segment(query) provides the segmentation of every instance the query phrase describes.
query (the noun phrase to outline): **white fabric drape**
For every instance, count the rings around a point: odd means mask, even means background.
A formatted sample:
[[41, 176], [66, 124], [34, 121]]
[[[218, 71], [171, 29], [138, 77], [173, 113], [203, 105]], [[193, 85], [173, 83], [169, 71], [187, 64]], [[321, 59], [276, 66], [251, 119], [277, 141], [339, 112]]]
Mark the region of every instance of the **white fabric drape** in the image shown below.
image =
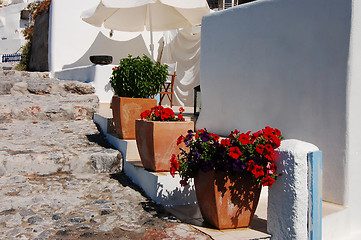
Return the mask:
[[183, 106], [193, 106], [194, 90], [195, 86], [199, 85], [200, 79], [200, 42], [201, 38], [200, 27], [191, 27], [182, 29], [164, 32], [164, 48], [161, 63], [173, 63], [177, 62], [177, 75], [174, 86], [174, 105]]

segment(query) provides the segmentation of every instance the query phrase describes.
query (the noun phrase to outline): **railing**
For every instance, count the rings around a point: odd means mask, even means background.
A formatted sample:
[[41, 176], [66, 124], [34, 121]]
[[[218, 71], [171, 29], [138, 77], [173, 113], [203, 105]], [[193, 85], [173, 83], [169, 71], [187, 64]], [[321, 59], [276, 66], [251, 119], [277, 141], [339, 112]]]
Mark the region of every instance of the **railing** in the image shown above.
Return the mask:
[[17, 62], [21, 60], [21, 54], [3, 54], [2, 56], [2, 60], [3, 64], [5, 62]]

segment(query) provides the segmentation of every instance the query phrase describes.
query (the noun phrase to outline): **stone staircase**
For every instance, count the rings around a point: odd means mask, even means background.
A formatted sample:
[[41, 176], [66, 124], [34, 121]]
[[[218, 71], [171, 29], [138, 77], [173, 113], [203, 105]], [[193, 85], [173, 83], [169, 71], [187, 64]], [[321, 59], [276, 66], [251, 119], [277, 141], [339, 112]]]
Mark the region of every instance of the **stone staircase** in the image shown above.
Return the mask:
[[98, 97], [94, 93], [94, 88], [88, 83], [73, 81], [63, 81], [49, 77], [49, 73], [37, 72], [25, 72], [9, 70], [2, 70], [0, 76], [0, 175], [23, 174], [37, 174], [44, 175], [62, 172], [73, 173], [116, 173], [122, 171], [122, 155], [108, 143], [92, 121], [93, 114], [99, 109]]
[[0, 122], [6, 122], [12, 119], [39, 121], [56, 121], [73, 120], [92, 119], [93, 114], [98, 110], [98, 98], [94, 93], [94, 89], [90, 84], [74, 81], [63, 81], [49, 77], [49, 73], [35, 72], [25, 72], [10, 70], [0, 71]]

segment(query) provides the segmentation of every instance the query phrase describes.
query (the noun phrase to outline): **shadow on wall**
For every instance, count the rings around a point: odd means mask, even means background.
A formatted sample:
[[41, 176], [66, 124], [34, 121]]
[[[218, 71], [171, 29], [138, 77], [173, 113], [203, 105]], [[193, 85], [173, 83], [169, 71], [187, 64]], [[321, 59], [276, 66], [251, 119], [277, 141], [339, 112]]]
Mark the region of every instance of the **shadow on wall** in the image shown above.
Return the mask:
[[196, 204], [195, 186], [193, 185], [188, 185], [184, 187], [177, 187], [175, 188], [171, 191], [167, 190], [165, 186], [162, 184], [158, 182], [157, 185], [157, 197], [158, 201], [157, 202], [163, 205], [171, 205]]
[[90, 65], [92, 64], [88, 58], [92, 55], [111, 55], [113, 58], [113, 64], [118, 64], [120, 59], [126, 57], [130, 54], [134, 56], [141, 56], [145, 54], [150, 57], [147, 47], [141, 34], [134, 38], [128, 41], [118, 41], [110, 39], [101, 32], [99, 32], [93, 43], [85, 54], [76, 61], [70, 64], [63, 66], [63, 69], [73, 68], [76, 67]]

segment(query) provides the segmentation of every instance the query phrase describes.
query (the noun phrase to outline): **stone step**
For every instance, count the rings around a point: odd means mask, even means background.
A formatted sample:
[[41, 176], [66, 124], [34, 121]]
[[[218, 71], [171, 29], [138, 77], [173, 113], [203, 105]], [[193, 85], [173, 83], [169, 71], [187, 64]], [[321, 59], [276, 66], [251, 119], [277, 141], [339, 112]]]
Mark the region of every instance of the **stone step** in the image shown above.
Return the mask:
[[69, 94], [64, 96], [58, 95], [4, 95], [0, 96], [0, 122], [9, 122], [13, 119], [35, 121], [46, 121], [44, 120], [55, 121], [92, 119], [94, 112], [96, 112], [98, 108], [98, 97], [94, 95], [83, 95]]
[[52, 78], [49, 78], [49, 73], [39, 72], [30, 72], [12, 71], [0, 71], [0, 122], [8, 122], [14, 119], [36, 121], [43, 121], [47, 120], [54, 121], [92, 119], [93, 115], [97, 110], [99, 101], [97, 96], [94, 93], [94, 87], [89, 83], [74, 81], [64, 81]]
[[1, 72], [0, 70], [0, 79], [3, 77], [22, 78], [21, 79], [25, 78], [29, 79], [34, 78], [50, 78], [50, 73], [48, 72], [32, 72], [24, 71], [8, 70], [3, 68]]
[[123, 164], [123, 158], [120, 152], [110, 146], [105, 139], [103, 135], [99, 133], [94, 123], [88, 120], [75, 121], [53, 122], [46, 121], [36, 122], [14, 120], [10, 123], [4, 123], [0, 125], [0, 176], [12, 174], [33, 174], [46, 175], [59, 172], [78, 173], [117, 173], [121, 172]]
[[58, 94], [62, 95], [71, 94], [77, 94], [81, 95], [94, 94], [95, 92], [94, 87], [89, 83], [80, 82], [76, 81], [67, 81], [50, 78], [34, 78], [30, 79], [10, 77], [0, 77], [0, 95], [24, 95], [35, 94], [39, 95], [50, 94]]

